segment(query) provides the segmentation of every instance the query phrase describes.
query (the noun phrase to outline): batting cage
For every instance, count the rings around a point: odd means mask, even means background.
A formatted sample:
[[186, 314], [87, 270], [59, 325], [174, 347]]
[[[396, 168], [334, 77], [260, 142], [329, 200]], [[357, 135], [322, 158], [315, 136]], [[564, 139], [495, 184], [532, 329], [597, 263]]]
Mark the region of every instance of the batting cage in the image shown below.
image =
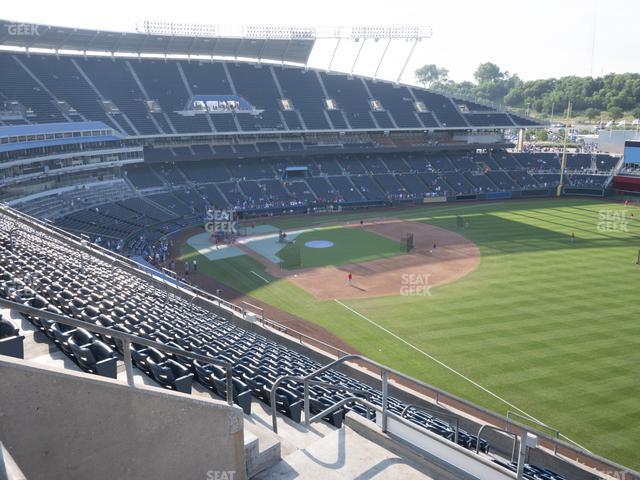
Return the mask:
[[402, 251], [407, 253], [411, 252], [414, 248], [414, 234], [412, 233], [407, 233], [402, 237], [401, 244]]

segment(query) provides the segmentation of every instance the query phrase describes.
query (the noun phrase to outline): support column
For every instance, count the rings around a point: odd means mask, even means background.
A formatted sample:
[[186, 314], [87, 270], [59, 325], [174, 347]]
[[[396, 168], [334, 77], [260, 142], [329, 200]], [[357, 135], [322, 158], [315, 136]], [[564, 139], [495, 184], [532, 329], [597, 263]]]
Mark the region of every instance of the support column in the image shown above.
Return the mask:
[[413, 44], [407, 57], [403, 65], [397, 78], [396, 83], [399, 84], [402, 76], [414, 52], [417, 45], [420, 40], [419, 38], [415, 38]]
[[363, 48], [366, 41], [366, 39], [362, 39], [362, 42], [357, 54], [352, 65], [351, 72], [350, 70], [350, 75], [353, 75], [354, 70], [357, 62], [359, 58]]
[[328, 67], [328, 71], [331, 71], [334, 59], [338, 50], [342, 39], [340, 37], [334, 49], [330, 62]]
[[373, 79], [377, 79], [378, 72], [381, 65], [385, 57], [392, 40], [393, 39], [389, 38], [386, 45], [381, 57], [374, 74]]

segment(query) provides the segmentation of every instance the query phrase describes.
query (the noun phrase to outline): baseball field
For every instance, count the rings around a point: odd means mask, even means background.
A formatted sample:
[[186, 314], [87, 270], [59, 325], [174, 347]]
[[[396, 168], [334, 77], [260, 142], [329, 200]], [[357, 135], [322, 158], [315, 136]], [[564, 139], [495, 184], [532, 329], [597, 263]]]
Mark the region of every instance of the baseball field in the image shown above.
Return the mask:
[[[523, 413], [559, 430], [565, 439], [634, 469], [640, 468], [640, 313], [639, 290], [640, 208], [614, 203], [576, 199], [474, 203], [303, 217], [271, 218], [257, 225], [254, 232], [221, 255], [210, 249], [197, 231], [184, 232], [178, 239], [182, 260], [198, 259], [198, 274], [191, 279], [206, 288], [222, 283], [223, 295], [233, 301], [251, 297], [299, 319], [367, 356], [417, 378], [504, 415], [510, 410]], [[406, 234], [414, 234], [414, 251], [403, 251]], [[280, 228], [288, 233], [285, 243], [277, 239]]]

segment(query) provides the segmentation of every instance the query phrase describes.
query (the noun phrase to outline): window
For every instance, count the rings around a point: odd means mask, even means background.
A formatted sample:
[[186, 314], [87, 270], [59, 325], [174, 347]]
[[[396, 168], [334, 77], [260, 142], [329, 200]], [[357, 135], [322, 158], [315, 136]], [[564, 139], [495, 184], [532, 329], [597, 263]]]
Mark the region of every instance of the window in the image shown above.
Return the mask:
[[281, 99], [280, 102], [282, 109], [286, 111], [290, 111], [294, 109], [292, 102], [288, 99]]
[[374, 111], [382, 111], [384, 110], [379, 100], [372, 100], [370, 101], [371, 109]]
[[326, 108], [329, 110], [337, 110], [338, 108], [336, 102], [332, 99], [326, 99], [325, 102]]
[[415, 102], [415, 107], [418, 113], [419, 112], [424, 112], [428, 111], [424, 103], [420, 101], [416, 101], [418, 102]]

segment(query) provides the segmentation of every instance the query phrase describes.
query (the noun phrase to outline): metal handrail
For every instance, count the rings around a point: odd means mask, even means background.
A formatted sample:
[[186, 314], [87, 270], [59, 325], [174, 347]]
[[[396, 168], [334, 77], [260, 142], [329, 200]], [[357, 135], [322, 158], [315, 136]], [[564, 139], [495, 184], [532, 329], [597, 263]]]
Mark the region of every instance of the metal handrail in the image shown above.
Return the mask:
[[513, 437], [514, 440], [513, 443], [511, 462], [515, 461], [517, 447], [518, 435], [512, 432], [507, 432], [509, 431], [487, 424], [483, 424], [480, 428], [477, 435], [476, 448], [476, 453], [479, 453], [480, 442], [482, 433], [485, 429], [489, 429], [501, 432]]
[[[113, 265], [117, 262], [125, 265], [129, 268], [137, 272], [146, 276], [155, 276], [142, 268], [140, 264], [120, 254], [107, 249], [101, 246], [88, 242], [79, 236], [63, 230], [53, 225], [48, 225], [49, 232], [59, 237], [63, 237], [67, 240], [71, 237], [80, 246], [86, 249], [92, 250], [110, 259]], [[226, 309], [244, 316], [246, 309], [241, 307], [218, 296], [200, 289], [191, 284], [179, 281], [178, 285], [174, 285], [174, 287], [189, 291]], [[262, 324], [269, 326], [298, 338], [301, 344], [304, 339], [313, 344], [317, 344], [335, 351], [339, 355], [344, 355], [348, 353], [325, 342], [291, 328], [266, 317], [262, 320]], [[32, 223], [32, 228], [38, 230], [42, 228], [37, 219], [27, 214], [15, 210], [8, 206], [0, 205], [0, 210], [15, 220]], [[167, 282], [161, 280], [167, 289]]]
[[67, 325], [121, 340], [123, 344], [124, 360], [127, 377], [127, 382], [130, 386], [135, 387], [134, 383], [130, 347], [132, 343], [154, 348], [172, 354], [209, 364], [216, 365], [225, 369], [226, 373], [226, 399], [228, 404], [233, 405], [232, 364], [203, 355], [184, 350], [152, 340], [86, 322], [76, 319], [26, 305], [2, 298], [0, 298], [0, 307], [8, 308], [27, 315]]
[[[515, 416], [526, 421], [533, 423], [541, 427], [545, 428], [554, 433], [557, 440], [559, 440], [561, 434], [559, 430], [549, 426], [544, 423], [534, 419], [528, 416], [523, 415], [517, 412], [512, 411], [508, 409], [506, 418], [507, 420], [505, 429], [508, 430], [511, 424], [511, 417]], [[557, 454], [558, 445], [554, 442], [554, 454], [558, 455]]]
[[[308, 425], [312, 422], [309, 417], [310, 408], [309, 389], [309, 382], [316, 376], [325, 372], [335, 366], [350, 360], [360, 360], [364, 362], [377, 367], [381, 369], [382, 389], [382, 408], [383, 418], [382, 416], [383, 431], [386, 431], [387, 410], [386, 406], [387, 400], [386, 395], [388, 384], [388, 371], [395, 372], [382, 365], [359, 354], [348, 354], [325, 365], [303, 377], [290, 375], [285, 375], [278, 378], [273, 385], [270, 394], [270, 399], [272, 406], [275, 405], [275, 400], [276, 390], [281, 383], [286, 380], [292, 380], [304, 384], [304, 398], [305, 424]], [[277, 411], [272, 407], [272, 429], [277, 434]], [[399, 375], [408, 379], [410, 378], [403, 375], [397, 372]]]
[[450, 414], [438, 411], [439, 410], [427, 408], [413, 404], [408, 404], [401, 413], [401, 418], [406, 418], [405, 416], [409, 410], [416, 410], [423, 411], [427, 413], [432, 413], [440, 417], [446, 417], [454, 420], [455, 425], [454, 432], [454, 443], [458, 444], [459, 430], [459, 417], [455, 415]]
[[[384, 408], [368, 400], [355, 396], [350, 396], [339, 401], [307, 420], [309, 424], [313, 423], [322, 419], [328, 415], [350, 403], [359, 403], [367, 408], [368, 411], [372, 410], [383, 413], [385, 416]], [[407, 427], [408, 427], [420, 433], [438, 438], [438, 436], [434, 434], [427, 429], [403, 417], [392, 412], [387, 412], [386, 415]], [[497, 464], [491, 463], [492, 467], [500, 469], [504, 469], [504, 467]], [[469, 451], [460, 446], [455, 442], [456, 447], [468, 452]], [[476, 449], [476, 455], [480, 455]]]

